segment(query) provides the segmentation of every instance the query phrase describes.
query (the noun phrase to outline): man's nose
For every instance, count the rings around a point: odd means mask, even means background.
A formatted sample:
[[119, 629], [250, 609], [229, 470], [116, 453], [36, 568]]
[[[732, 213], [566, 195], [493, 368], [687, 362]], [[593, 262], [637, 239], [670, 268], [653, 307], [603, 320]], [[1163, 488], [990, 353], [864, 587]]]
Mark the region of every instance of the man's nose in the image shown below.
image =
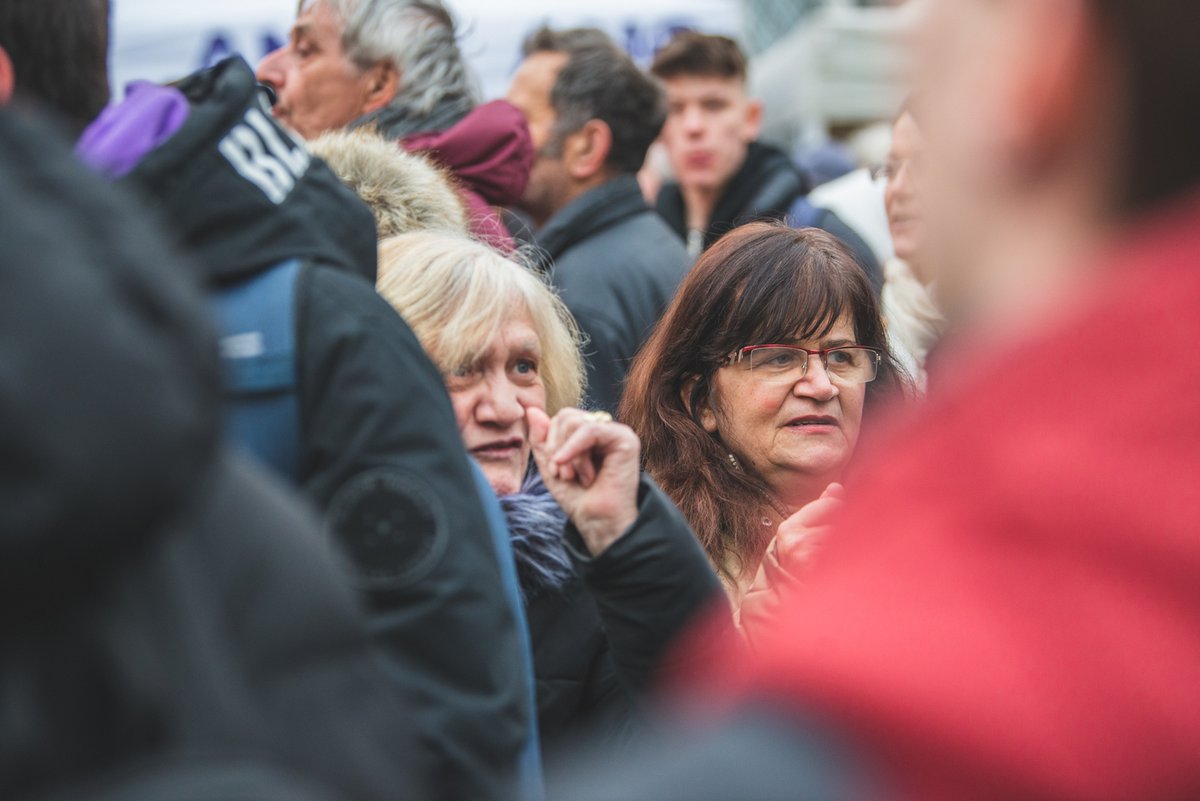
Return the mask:
[[704, 128], [704, 119], [701, 110], [697, 107], [690, 107], [683, 113], [683, 126], [685, 131], [691, 135], [696, 135], [703, 132]]
[[266, 55], [259, 64], [256, 71], [256, 77], [258, 82], [266, 84], [278, 92], [284, 84], [286, 72], [285, 65], [288, 46], [285, 45]]

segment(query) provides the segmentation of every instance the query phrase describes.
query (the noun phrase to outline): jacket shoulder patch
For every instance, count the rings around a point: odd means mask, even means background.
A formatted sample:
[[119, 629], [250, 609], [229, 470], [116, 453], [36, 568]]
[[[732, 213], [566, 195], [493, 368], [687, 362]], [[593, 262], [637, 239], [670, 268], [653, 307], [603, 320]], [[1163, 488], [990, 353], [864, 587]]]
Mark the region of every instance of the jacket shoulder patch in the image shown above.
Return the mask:
[[437, 565], [447, 549], [449, 535], [445, 512], [438, 496], [422, 477], [405, 469], [392, 466], [372, 469], [359, 474], [345, 484], [336, 494], [329, 505], [326, 524], [331, 535], [349, 561], [362, 589], [369, 590], [397, 589], [420, 581]]

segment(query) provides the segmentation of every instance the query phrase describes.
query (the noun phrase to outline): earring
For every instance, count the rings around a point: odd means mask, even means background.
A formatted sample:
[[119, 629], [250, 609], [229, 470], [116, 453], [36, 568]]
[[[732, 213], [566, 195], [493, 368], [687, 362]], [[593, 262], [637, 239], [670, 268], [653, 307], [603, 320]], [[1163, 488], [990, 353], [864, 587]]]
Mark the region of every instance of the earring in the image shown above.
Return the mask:
[[728, 455], [728, 459], [730, 463], [734, 470], [739, 471], [741, 470], [741, 466], [738, 460], [734, 454], [730, 452]]

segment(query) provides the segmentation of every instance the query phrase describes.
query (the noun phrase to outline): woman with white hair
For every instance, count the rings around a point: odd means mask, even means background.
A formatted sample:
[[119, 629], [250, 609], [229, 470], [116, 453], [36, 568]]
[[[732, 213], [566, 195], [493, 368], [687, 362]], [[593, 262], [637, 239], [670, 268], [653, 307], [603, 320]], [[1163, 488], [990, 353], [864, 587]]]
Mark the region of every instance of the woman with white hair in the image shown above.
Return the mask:
[[539, 726], [544, 754], [551, 756], [571, 736], [599, 730], [609, 737], [621, 737], [635, 717], [638, 696], [649, 684], [671, 642], [702, 610], [723, 598], [719, 583], [679, 512], [640, 470], [640, 442], [633, 432], [606, 414], [575, 409], [584, 389], [579, 330], [556, 294], [535, 274], [478, 242], [437, 233], [414, 233], [390, 239], [381, 244], [378, 290], [405, 318], [444, 375], [463, 439], [501, 501], [508, 521], [533, 643]]

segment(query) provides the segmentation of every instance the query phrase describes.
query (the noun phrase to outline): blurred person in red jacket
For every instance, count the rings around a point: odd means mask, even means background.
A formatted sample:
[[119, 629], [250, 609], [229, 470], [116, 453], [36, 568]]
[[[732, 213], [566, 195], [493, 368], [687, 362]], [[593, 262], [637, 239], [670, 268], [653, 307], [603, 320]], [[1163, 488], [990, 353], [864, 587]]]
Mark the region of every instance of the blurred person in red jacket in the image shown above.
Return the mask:
[[[707, 659], [704, 698], [725, 697], [738, 711], [682, 746], [646, 748], [642, 762], [578, 798], [639, 798], [1113, 799], [1200, 799], [1200, 352], [1200, 115], [1184, 111], [1200, 101], [1200, 4], [1175, 0], [932, 0], [922, 43], [924, 132], [927, 136], [930, 243], [938, 249], [939, 287], [959, 333], [945, 355], [946, 392], [860, 476], [806, 584], [786, 601], [776, 629], [753, 656]], [[856, 765], [825, 754], [833, 741], [846, 743]]]

